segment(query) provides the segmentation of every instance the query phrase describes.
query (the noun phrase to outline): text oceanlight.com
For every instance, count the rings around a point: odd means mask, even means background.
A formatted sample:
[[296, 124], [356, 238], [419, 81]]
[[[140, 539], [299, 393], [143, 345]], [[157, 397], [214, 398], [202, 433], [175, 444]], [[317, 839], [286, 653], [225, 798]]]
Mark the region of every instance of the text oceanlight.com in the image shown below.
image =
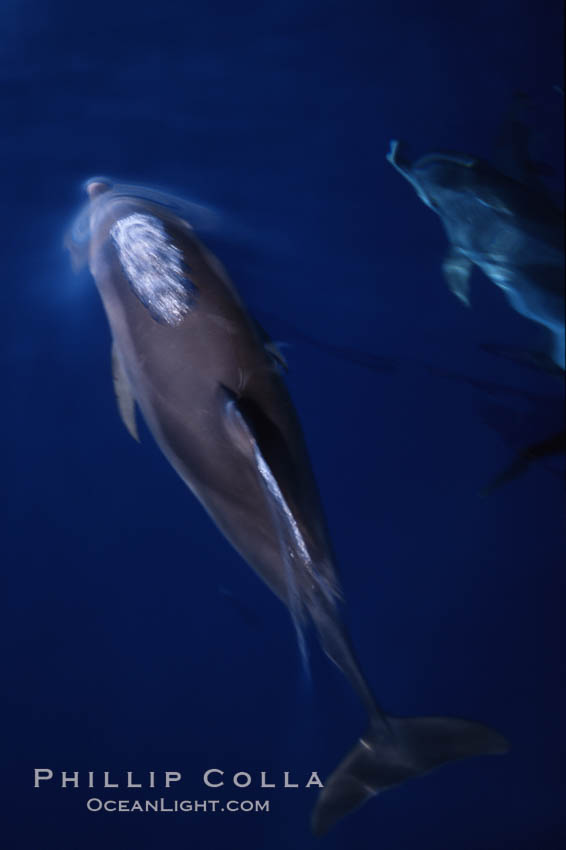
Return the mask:
[[242, 800], [238, 801], [202, 800], [197, 801], [189, 800], [176, 800], [170, 801], [163, 798], [156, 800], [104, 800], [97, 798], [90, 798], [85, 805], [90, 812], [148, 813], [153, 812], [214, 813], [218, 812], [239, 813], [245, 813], [270, 812], [270, 800]]

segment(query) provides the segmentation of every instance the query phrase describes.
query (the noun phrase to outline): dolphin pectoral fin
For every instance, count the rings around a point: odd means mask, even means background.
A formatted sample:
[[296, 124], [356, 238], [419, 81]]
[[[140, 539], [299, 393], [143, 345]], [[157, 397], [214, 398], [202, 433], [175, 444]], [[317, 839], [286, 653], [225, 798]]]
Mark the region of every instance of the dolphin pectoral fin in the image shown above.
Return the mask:
[[452, 717], [428, 717], [398, 718], [386, 716], [387, 725], [372, 723], [368, 732], [356, 745], [330, 776], [319, 796], [311, 821], [312, 830], [318, 836], [323, 835], [342, 817], [360, 806], [374, 795], [400, 784], [406, 780], [424, 774], [445, 763], [471, 756], [506, 753], [508, 746], [506, 740], [496, 731], [482, 724]]
[[442, 264], [442, 270], [447, 284], [449, 288], [456, 296], [460, 300], [468, 307], [470, 306], [470, 284], [469, 282], [472, 269], [472, 262], [464, 255], [455, 249], [452, 249]]
[[138, 442], [140, 441], [136, 423], [135, 406], [135, 399], [132, 393], [129, 382], [122, 366], [116, 347], [115, 343], [112, 344], [112, 370], [114, 390], [121, 419], [131, 436]]

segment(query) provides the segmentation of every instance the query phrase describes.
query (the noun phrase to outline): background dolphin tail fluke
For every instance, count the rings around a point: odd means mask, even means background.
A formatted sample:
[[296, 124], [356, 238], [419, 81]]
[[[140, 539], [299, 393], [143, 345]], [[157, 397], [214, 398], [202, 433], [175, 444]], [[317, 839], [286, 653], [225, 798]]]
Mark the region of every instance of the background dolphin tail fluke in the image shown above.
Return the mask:
[[371, 797], [408, 779], [424, 774], [445, 763], [471, 756], [506, 753], [508, 746], [506, 740], [496, 731], [479, 723], [452, 717], [426, 717], [402, 718], [386, 717], [386, 727], [381, 718], [371, 725], [365, 737], [360, 739], [328, 779], [320, 795], [312, 816], [311, 825], [315, 835], [322, 836], [342, 817], [360, 806]]

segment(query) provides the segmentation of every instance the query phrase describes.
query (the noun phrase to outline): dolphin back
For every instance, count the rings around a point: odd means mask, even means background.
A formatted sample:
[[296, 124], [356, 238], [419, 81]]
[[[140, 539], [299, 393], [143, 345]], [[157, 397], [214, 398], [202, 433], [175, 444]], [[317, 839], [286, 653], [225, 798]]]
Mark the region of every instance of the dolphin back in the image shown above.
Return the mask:
[[343, 816], [356, 809], [372, 797], [407, 780], [424, 774], [446, 763], [472, 756], [506, 753], [508, 746], [506, 740], [496, 731], [480, 723], [452, 717], [426, 717], [398, 718], [390, 716], [379, 716], [372, 722], [365, 736], [361, 738], [330, 776], [321, 792], [312, 816], [311, 825], [315, 835], [322, 836]]

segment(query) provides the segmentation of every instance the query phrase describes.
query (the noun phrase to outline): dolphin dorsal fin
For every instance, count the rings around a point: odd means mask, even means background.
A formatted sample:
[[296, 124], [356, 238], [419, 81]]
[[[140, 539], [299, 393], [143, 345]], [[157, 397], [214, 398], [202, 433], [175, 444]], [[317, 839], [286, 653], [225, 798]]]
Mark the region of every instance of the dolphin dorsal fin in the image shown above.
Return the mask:
[[288, 372], [288, 363], [285, 357], [282, 353], [279, 346], [281, 344], [274, 341], [269, 341], [264, 344], [264, 349], [272, 361], [272, 362], [281, 372]]
[[275, 367], [281, 372], [288, 372], [288, 364], [286, 359], [279, 347], [280, 343], [274, 341], [258, 320], [254, 317], [253, 322], [257, 332], [263, 345], [264, 349]]
[[111, 352], [113, 384], [120, 416], [125, 426], [132, 437], [138, 442], [140, 441], [136, 423], [135, 404], [135, 399], [131, 390], [130, 384], [123, 368], [115, 343], [113, 343]]

